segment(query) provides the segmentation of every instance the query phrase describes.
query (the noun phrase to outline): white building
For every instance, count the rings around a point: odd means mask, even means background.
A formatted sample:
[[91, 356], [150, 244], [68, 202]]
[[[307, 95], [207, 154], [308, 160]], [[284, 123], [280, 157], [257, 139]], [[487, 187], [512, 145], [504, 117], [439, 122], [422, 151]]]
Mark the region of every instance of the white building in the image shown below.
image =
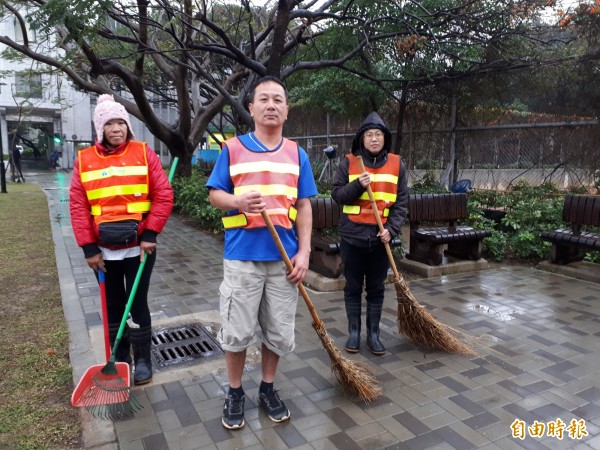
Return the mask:
[[[56, 70], [50, 71], [48, 67], [29, 59], [17, 62], [7, 60], [1, 56], [1, 52], [7, 48], [0, 43], [0, 131], [2, 149], [5, 155], [17, 145], [24, 146], [24, 159], [33, 158], [46, 162], [54, 148], [62, 154], [62, 168], [70, 168], [77, 149], [89, 145], [95, 137], [92, 119], [97, 96], [76, 90], [64, 75]], [[168, 153], [163, 144], [156, 140], [140, 121], [131, 115], [131, 122], [136, 139], [148, 142], [161, 156], [165, 163], [169, 162]], [[24, 42], [20, 27], [10, 19], [6, 19], [0, 23], [0, 34], [20, 42]], [[35, 33], [30, 30], [29, 41], [36, 42]]]

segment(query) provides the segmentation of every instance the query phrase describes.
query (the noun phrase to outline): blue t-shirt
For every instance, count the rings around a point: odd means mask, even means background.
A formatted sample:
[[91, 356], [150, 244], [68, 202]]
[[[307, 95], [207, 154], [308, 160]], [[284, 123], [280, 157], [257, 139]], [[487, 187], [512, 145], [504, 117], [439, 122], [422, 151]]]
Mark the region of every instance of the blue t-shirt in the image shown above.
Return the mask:
[[[281, 260], [281, 256], [268, 229], [266, 228], [236, 229], [225, 230], [224, 258], [230, 260], [272, 261]], [[225, 145], [206, 184], [207, 188], [221, 190], [233, 194], [234, 186], [229, 171], [229, 151]], [[308, 157], [304, 149], [299, 147], [300, 166], [298, 186], [298, 200], [317, 195], [318, 192]], [[289, 257], [294, 257], [298, 250], [298, 242], [295, 227], [289, 230], [276, 225], [277, 231]], [[243, 146], [254, 152], [262, 152], [266, 150], [260, 147], [247, 135], [237, 136]], [[226, 213], [230, 215], [237, 214], [239, 210], [234, 210]], [[255, 135], [254, 140], [258, 141]]]

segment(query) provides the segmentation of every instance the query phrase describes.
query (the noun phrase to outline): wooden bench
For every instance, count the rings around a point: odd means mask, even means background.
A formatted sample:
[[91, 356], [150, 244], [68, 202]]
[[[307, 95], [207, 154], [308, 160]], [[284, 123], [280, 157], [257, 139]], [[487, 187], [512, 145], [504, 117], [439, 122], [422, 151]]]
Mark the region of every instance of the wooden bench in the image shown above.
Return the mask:
[[551, 257], [551, 263], [563, 265], [583, 259], [585, 251], [600, 251], [600, 232], [585, 231], [587, 227], [600, 227], [600, 197], [568, 195], [565, 197], [562, 214], [562, 220], [571, 228], [563, 228], [553, 231], [541, 232], [542, 239], [552, 242]]
[[[467, 195], [463, 193], [449, 194], [409, 194], [408, 214], [410, 223], [410, 236], [409, 253], [405, 256], [409, 259], [433, 266], [441, 265], [444, 253], [461, 259], [476, 260], [481, 259], [482, 241], [485, 237], [491, 236], [491, 231], [485, 230], [478, 230], [458, 223], [468, 217], [467, 208]], [[423, 223], [431, 225], [423, 228]], [[443, 249], [447, 244], [447, 249]]]
[[313, 197], [310, 199], [312, 210], [312, 223], [311, 252], [309, 265], [309, 269], [315, 272], [330, 278], [336, 278], [341, 275], [343, 268], [343, 263], [340, 254], [340, 239], [338, 235], [331, 235], [329, 230], [338, 228], [341, 208], [332, 198], [317, 198]]
[[[317, 273], [330, 278], [337, 278], [342, 274], [343, 268], [343, 264], [340, 252], [340, 244], [341, 240], [337, 232], [340, 217], [341, 207], [331, 198], [318, 198], [312, 197], [311, 202], [313, 220], [312, 224], [311, 251], [309, 269]], [[401, 239], [397, 238], [391, 241], [390, 246], [395, 247], [401, 245]], [[333, 234], [332, 230], [337, 230]]]

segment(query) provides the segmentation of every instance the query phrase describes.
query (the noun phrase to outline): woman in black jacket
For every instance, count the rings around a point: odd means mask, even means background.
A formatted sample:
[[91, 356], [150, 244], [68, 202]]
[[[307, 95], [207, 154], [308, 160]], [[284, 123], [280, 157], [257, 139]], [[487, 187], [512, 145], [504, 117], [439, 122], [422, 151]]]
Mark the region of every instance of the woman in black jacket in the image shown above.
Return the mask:
[[[341, 254], [344, 264], [344, 275], [346, 280], [344, 295], [348, 323], [349, 337], [345, 347], [348, 352], [358, 352], [360, 347], [361, 315], [361, 303], [363, 283], [366, 291], [367, 312], [366, 316], [367, 342], [372, 353], [378, 355], [385, 355], [385, 348], [379, 338], [380, 331], [379, 327], [383, 306], [385, 283], [389, 265], [384, 243], [388, 243], [398, 235], [406, 217], [408, 193], [406, 171], [398, 155], [390, 154], [391, 134], [377, 112], [371, 112], [363, 122], [356, 134], [352, 144], [352, 152], [341, 160], [332, 187], [332, 198], [343, 207], [339, 228], [341, 240]], [[380, 233], [367, 191], [370, 184], [377, 204], [377, 210], [384, 224], [384, 231]], [[367, 171], [361, 172], [356, 156], [361, 156]]]

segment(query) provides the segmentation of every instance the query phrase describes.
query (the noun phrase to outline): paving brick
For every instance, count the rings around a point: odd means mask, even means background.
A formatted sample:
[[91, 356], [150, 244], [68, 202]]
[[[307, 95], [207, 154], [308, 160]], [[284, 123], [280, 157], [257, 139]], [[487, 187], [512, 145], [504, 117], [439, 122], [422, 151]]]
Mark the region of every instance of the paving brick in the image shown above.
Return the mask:
[[[282, 440], [288, 448], [294, 448], [304, 444], [308, 441], [294, 426], [290, 420], [280, 426], [273, 428], [277, 434]], [[322, 432], [318, 437], [322, 437]]]

